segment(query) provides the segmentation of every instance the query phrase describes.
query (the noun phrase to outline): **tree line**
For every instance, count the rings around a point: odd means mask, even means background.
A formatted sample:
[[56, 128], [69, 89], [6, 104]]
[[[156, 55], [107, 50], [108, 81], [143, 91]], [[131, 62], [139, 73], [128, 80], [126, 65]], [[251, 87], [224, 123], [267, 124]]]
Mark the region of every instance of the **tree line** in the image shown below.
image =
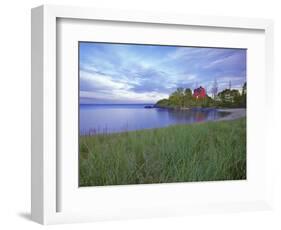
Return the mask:
[[211, 97], [206, 94], [206, 96], [202, 98], [198, 98], [194, 97], [190, 88], [179, 88], [170, 95], [168, 99], [163, 99], [158, 101], [155, 105], [155, 107], [172, 108], [181, 108], [204, 107], [216, 107], [239, 108], [246, 108], [246, 96], [247, 92], [246, 87], [246, 81], [243, 85], [241, 94], [239, 90], [233, 89], [225, 89], [212, 97]]

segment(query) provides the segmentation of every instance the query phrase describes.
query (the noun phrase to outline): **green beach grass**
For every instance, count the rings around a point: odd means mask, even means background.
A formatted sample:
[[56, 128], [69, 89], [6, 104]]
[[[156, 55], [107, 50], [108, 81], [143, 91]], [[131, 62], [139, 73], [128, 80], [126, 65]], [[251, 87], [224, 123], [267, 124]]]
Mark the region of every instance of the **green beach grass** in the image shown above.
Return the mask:
[[88, 186], [117, 185], [181, 182], [232, 180], [246, 179], [246, 118], [242, 118], [237, 120], [212, 122], [170, 126], [165, 128], [143, 130], [112, 134], [103, 134], [92, 136], [80, 136], [79, 145], [79, 186]]

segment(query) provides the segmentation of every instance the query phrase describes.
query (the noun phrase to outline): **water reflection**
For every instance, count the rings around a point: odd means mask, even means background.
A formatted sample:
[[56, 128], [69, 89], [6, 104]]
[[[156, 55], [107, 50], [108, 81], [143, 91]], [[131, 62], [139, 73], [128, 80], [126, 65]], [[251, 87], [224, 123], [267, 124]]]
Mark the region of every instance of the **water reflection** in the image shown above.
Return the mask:
[[175, 121], [177, 122], [175, 123], [188, 123], [201, 122], [209, 120], [215, 120], [222, 117], [227, 114], [223, 112], [220, 112], [215, 109], [193, 109], [189, 110], [168, 110], [166, 111], [171, 119]]

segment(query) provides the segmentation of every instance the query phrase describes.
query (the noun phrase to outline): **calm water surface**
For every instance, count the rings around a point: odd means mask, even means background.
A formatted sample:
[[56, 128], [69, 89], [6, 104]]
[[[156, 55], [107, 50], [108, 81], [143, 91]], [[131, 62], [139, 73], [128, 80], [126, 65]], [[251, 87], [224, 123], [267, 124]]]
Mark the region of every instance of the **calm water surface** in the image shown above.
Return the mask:
[[146, 109], [144, 104], [139, 105], [80, 105], [80, 135], [91, 135], [103, 133], [108, 133], [123, 132], [127, 131], [145, 129], [165, 127], [170, 125], [177, 124], [193, 123], [198, 122], [215, 120], [228, 114], [224, 112], [220, 112], [215, 109], [202, 109], [180, 110], [173, 110], [156, 108]]

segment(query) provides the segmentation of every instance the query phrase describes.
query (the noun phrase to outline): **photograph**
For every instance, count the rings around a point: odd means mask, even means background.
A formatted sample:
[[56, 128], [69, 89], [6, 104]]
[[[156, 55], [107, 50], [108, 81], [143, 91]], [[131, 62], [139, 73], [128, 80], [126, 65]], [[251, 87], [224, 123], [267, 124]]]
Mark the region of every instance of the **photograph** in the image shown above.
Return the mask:
[[246, 118], [247, 96], [247, 49], [231, 47], [204, 47], [172, 45], [116, 43], [88, 41], [78, 41], [78, 61], [79, 107], [78, 111], [79, 139], [79, 187], [147, 184], [242, 180], [246, 180], [247, 164]]

